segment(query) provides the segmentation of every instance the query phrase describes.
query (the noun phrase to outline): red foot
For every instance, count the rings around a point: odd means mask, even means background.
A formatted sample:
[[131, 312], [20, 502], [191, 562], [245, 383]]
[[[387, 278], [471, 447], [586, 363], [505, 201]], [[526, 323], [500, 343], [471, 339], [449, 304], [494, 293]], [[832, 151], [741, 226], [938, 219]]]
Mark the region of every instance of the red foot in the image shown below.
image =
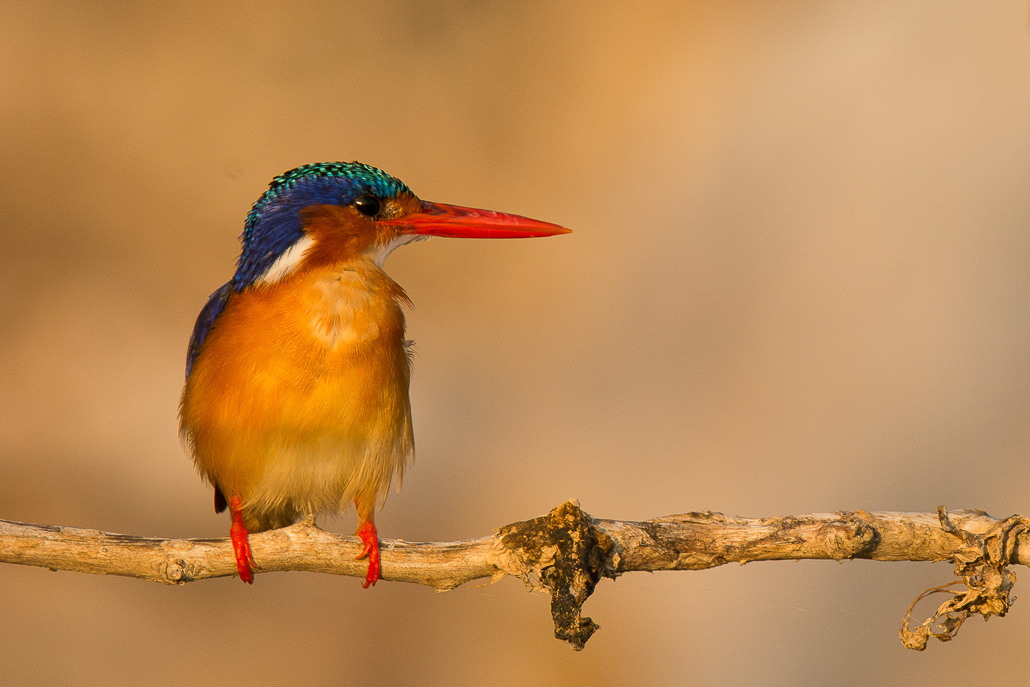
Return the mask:
[[377, 530], [372, 519], [360, 523], [356, 535], [363, 541], [364, 548], [355, 559], [361, 559], [367, 555], [369, 560], [368, 570], [365, 581], [361, 586], [366, 589], [376, 584], [380, 577], [381, 570], [380, 553]]
[[242, 521], [242, 502], [240, 497], [234, 495], [230, 500], [230, 504], [232, 516], [232, 522], [230, 530], [230, 536], [233, 546], [237, 569], [241, 580], [249, 584], [253, 584], [253, 571], [257, 566], [254, 560], [248, 538], [248, 531]]

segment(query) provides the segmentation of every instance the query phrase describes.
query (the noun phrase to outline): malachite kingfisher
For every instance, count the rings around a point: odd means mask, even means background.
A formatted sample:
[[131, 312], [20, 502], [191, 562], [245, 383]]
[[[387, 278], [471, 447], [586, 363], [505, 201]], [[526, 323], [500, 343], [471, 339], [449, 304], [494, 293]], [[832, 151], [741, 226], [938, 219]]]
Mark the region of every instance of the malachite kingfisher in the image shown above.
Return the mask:
[[411, 358], [402, 306], [411, 304], [404, 290], [383, 271], [383, 261], [396, 247], [431, 236], [501, 238], [549, 236], [570, 232], [560, 226], [515, 215], [422, 201], [397, 179], [372, 166], [356, 162], [306, 164], [275, 177], [246, 218], [235, 276], [212, 294], [198, 316], [188, 347], [185, 384], [180, 403], [180, 432], [202, 477], [213, 486], [215, 512], [231, 511], [230, 535], [240, 578], [250, 584], [256, 568], [247, 534], [286, 526], [305, 516], [344, 511], [353, 501], [359, 521], [357, 533], [369, 562], [363, 588], [375, 584], [382, 572], [374, 515], [396, 473], [399, 479], [414, 455], [409, 389]]

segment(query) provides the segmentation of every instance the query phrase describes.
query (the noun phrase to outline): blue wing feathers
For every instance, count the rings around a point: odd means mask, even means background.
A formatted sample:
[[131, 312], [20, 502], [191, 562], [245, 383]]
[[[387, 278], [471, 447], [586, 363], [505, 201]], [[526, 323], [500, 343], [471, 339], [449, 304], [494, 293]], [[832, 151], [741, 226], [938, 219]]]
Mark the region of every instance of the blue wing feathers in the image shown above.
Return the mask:
[[187, 380], [204, 341], [220, 315], [223, 311], [228, 300], [233, 290], [233, 285], [231, 281], [223, 285], [211, 295], [197, 318], [187, 351], [186, 372]]

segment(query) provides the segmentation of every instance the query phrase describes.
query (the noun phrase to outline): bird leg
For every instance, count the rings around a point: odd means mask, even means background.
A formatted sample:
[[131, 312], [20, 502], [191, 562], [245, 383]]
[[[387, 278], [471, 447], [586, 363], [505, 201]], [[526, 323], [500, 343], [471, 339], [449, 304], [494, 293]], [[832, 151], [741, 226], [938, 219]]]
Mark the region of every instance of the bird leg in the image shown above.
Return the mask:
[[356, 559], [360, 559], [368, 556], [369, 561], [367, 575], [362, 587], [366, 589], [370, 586], [374, 586], [380, 578], [381, 569], [380, 552], [377, 529], [371, 516], [361, 519], [356, 534], [361, 540], [364, 546]]
[[236, 564], [240, 579], [249, 584], [253, 584], [253, 571], [257, 566], [254, 560], [248, 538], [248, 531], [243, 522], [242, 511], [242, 499], [238, 496], [233, 496], [230, 500], [232, 522], [230, 530], [230, 537], [232, 542]]

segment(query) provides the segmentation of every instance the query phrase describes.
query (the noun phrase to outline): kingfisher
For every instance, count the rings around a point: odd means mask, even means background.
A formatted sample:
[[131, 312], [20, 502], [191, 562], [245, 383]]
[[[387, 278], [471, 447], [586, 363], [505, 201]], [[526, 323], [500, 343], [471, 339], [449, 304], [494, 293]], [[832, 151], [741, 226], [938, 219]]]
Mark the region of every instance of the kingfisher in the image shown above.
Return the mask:
[[412, 343], [406, 340], [403, 306], [411, 304], [404, 290], [383, 271], [384, 260], [397, 247], [433, 236], [468, 238], [540, 237], [569, 233], [565, 227], [516, 215], [419, 200], [400, 179], [360, 162], [329, 162], [304, 165], [276, 176], [248, 213], [241, 239], [242, 247], [233, 277], [212, 294], [198, 316], [187, 350], [185, 383], [180, 404], [180, 433], [202, 477], [213, 487], [215, 512], [231, 511], [230, 537], [240, 580], [252, 584], [255, 565], [248, 534], [290, 525], [303, 517], [342, 512], [354, 504], [359, 523], [356, 533], [364, 547], [356, 558], [369, 560], [363, 588], [375, 585], [381, 574], [379, 543], [374, 516], [396, 474], [399, 479], [415, 457], [409, 394]]

